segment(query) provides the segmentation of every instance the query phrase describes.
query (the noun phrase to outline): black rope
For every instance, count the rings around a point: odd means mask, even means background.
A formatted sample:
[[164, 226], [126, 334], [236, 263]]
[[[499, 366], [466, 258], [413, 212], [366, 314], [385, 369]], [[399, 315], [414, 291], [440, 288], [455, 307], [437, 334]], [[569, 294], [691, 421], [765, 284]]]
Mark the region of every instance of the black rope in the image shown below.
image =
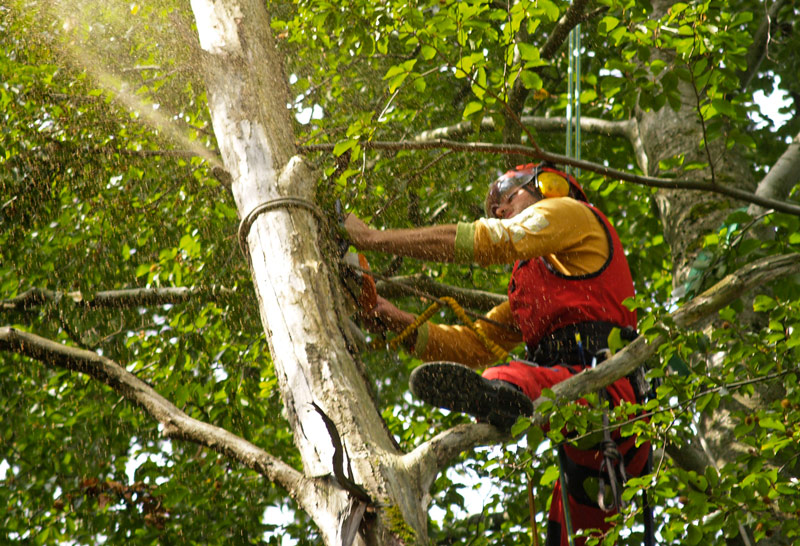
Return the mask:
[[301, 198], [291, 197], [280, 197], [260, 204], [253, 208], [242, 220], [239, 225], [238, 232], [238, 238], [241, 250], [249, 258], [249, 253], [247, 250], [247, 238], [251, 228], [257, 217], [261, 214], [267, 211], [279, 208], [287, 208], [292, 207], [303, 208], [313, 213], [321, 223], [325, 223], [326, 218], [317, 205], [310, 201]]

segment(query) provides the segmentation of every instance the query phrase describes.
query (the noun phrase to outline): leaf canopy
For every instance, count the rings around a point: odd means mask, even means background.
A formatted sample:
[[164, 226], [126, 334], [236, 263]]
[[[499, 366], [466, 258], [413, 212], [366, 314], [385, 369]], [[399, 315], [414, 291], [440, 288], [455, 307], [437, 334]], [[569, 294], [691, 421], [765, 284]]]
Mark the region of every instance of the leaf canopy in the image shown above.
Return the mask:
[[[187, 5], [169, 2], [112, 2], [10, 2], [0, 8], [0, 298], [5, 303], [35, 287], [61, 295], [35, 305], [2, 307], [3, 322], [67, 344], [93, 349], [125, 366], [190, 415], [228, 429], [300, 468], [299, 457], [286, 421], [246, 262], [238, 248], [236, 206], [221, 176], [202, 81], [201, 58]], [[508, 167], [532, 161], [534, 147], [563, 154], [565, 133], [521, 121], [567, 114], [567, 49], [549, 44], [569, 5], [546, 0], [500, 3], [480, 0], [415, 2], [339, 0], [268, 3], [274, 36], [285, 57], [298, 146], [328, 148], [307, 153], [325, 172], [318, 186], [318, 203], [330, 211], [336, 199], [376, 227], [393, 228], [468, 221], [480, 216], [487, 184]], [[131, 405], [86, 378], [4, 353], [0, 359], [0, 500], [7, 508], [0, 520], [0, 537], [37, 544], [152, 543], [245, 544], [320, 543], [305, 514], [295, 512], [290, 522], [269, 520], [275, 509], [293, 509], [283, 492], [214, 452], [163, 440], [156, 424]], [[649, 374], [661, 383], [648, 420], [628, 423], [624, 432], [652, 440], [660, 449], [683, 445], [695, 438], [700, 418], [730, 405], [735, 394], [753, 402], [730, 411], [732, 440], [748, 447], [699, 472], [659, 458], [655, 475], [630, 481], [625, 494], [632, 499], [644, 489], [659, 510], [659, 535], [663, 544], [707, 544], [737, 537], [741, 520], [755, 539], [797, 540], [798, 478], [798, 279], [792, 277], [748, 305], [739, 300], [720, 312], [721, 326], [700, 333], [669, 329], [670, 343], [662, 346]], [[622, 124], [642, 113], [681, 109], [683, 85], [697, 91], [696, 114], [704, 126], [704, 141], [685, 143], [684, 150], [716, 142], [746, 161], [751, 180], [762, 178], [800, 129], [797, 6], [784, 1], [765, 56], [751, 75], [751, 53], [765, 7], [752, 0], [674, 3], [662, 14], [645, 2], [606, 0], [593, 3], [583, 24], [581, 116]], [[519, 544], [529, 539], [527, 484], [532, 484], [540, 527], [558, 467], [537, 428], [520, 444], [470, 453], [434, 483], [430, 538], [446, 544], [469, 537], [472, 544]], [[642, 335], [663, 331], [666, 314], [682, 303], [672, 291], [676, 269], [655, 204], [655, 190], [584, 171], [578, 177], [592, 200], [612, 218], [624, 242], [636, 283]], [[743, 264], [765, 255], [798, 251], [798, 218], [777, 213], [754, 220], [725, 203], [733, 211], [724, 224], [704, 231], [683, 293], [689, 298]], [[407, 375], [420, 361], [379, 351], [363, 355], [388, 427], [404, 449], [466, 418], [425, 408], [407, 395]], [[399, 275], [423, 272], [439, 283], [503, 293], [509, 278], [509, 267], [478, 268], [404, 260], [370, 254], [374, 270]], [[372, 148], [373, 143], [408, 141], [448, 126], [450, 140], [530, 145], [531, 156]], [[605, 166], [642, 173], [628, 138], [589, 131], [583, 133], [582, 156]], [[107, 307], [91, 305], [98, 290], [192, 286], [201, 292], [193, 298], [154, 305], [135, 301]], [[558, 442], [562, 423], [579, 436], [598, 429], [600, 414], [583, 406], [552, 407], [550, 442]], [[640, 544], [640, 505], [632, 505], [605, 543]], [[676, 153], [654, 167], [664, 177], [704, 169], [707, 165]], [[756, 93], [791, 97], [780, 110], [789, 117], [781, 126], [765, 118]], [[429, 302], [413, 294], [396, 300], [403, 308], [420, 313]], [[760, 396], [760, 381], [781, 392], [773, 402]], [[771, 237], [744, 238], [763, 226]], [[687, 375], [675, 374], [669, 364], [683, 362]], [[619, 408], [622, 420], [642, 408]], [[758, 319], [740, 328], [743, 314]], [[445, 311], [436, 321], [456, 320]]]

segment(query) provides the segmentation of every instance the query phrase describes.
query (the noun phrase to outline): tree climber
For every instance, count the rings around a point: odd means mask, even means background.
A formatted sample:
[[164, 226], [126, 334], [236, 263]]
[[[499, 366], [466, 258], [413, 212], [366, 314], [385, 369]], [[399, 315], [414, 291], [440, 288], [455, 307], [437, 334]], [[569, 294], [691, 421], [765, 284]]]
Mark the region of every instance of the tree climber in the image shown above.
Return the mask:
[[[508, 351], [525, 341], [527, 358], [489, 367], [480, 376], [471, 369], [488, 366], [497, 360], [470, 328], [426, 323], [420, 327], [410, 349], [427, 363], [412, 372], [411, 389], [414, 395], [432, 405], [468, 414], [507, 430], [519, 415], [532, 415], [533, 401], [545, 390], [600, 360], [613, 327], [632, 332], [636, 326], [636, 315], [621, 303], [635, 294], [631, 275], [618, 235], [605, 216], [591, 204], [575, 179], [549, 164], [519, 166], [491, 183], [485, 203], [486, 217], [473, 222], [411, 229], [374, 230], [352, 215], [344, 221], [353, 245], [362, 250], [374, 250], [426, 260], [486, 264], [514, 263], [508, 290], [508, 301], [487, 312], [488, 321], [478, 320], [475, 324], [487, 337]], [[611, 526], [604, 521], [608, 515], [585, 487], [595, 481], [593, 495], [615, 474], [640, 475], [649, 459], [650, 443], [635, 447], [635, 437], [622, 438], [615, 432], [613, 441], [585, 450], [564, 443], [558, 450], [568, 495], [562, 496], [560, 481], [556, 483], [548, 519], [547, 546], [571, 545], [567, 530], [570, 518], [574, 531], [595, 528], [605, 532]], [[380, 297], [369, 315], [394, 331], [401, 331], [417, 318]], [[605, 396], [613, 406], [621, 401], [638, 402], [630, 381], [625, 377], [606, 387]], [[616, 456], [616, 469], [608, 479], [608, 467]], [[569, 510], [564, 512], [562, 498], [568, 497]]]

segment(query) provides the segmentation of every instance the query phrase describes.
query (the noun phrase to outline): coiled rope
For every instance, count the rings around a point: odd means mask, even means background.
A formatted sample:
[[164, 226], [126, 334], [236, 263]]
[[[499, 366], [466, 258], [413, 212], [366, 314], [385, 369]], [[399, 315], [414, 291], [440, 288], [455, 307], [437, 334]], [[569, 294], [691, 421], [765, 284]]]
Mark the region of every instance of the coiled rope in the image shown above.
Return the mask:
[[[396, 349], [413, 334], [439, 310], [443, 304], [447, 304], [453, 311], [462, 323], [474, 332], [488, 350], [497, 357], [498, 361], [506, 361], [509, 357], [509, 353], [493, 341], [487, 337], [485, 333], [468, 317], [466, 312], [454, 298], [445, 296], [438, 299], [432, 304], [399, 334], [385, 343], [393, 350]], [[381, 340], [374, 340], [371, 345], [375, 348], [381, 345]]]

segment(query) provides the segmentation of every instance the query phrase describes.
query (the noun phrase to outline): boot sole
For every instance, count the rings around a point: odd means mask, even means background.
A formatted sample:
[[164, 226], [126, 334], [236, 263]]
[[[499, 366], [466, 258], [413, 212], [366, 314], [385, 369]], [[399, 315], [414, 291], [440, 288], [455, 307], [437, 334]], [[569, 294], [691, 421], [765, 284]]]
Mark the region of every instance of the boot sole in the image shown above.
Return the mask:
[[493, 424], [501, 422], [505, 425], [509, 420], [512, 424], [518, 415], [533, 415], [533, 405], [531, 400], [513, 386], [500, 384], [486, 379], [471, 369], [463, 365], [450, 362], [431, 362], [423, 365], [412, 371], [410, 378], [410, 389], [413, 395], [431, 405], [457, 412], [467, 413], [481, 420], [487, 420]]

